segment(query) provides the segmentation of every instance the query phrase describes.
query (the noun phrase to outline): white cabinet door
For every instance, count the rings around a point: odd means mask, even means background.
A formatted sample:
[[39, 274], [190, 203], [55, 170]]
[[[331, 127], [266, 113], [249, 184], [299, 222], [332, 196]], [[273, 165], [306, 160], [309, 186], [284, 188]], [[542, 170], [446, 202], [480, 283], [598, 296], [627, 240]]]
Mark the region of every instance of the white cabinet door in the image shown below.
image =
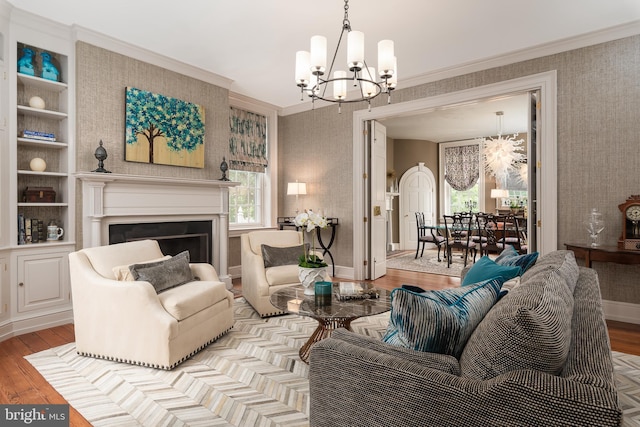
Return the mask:
[[17, 256], [18, 276], [18, 312], [26, 312], [48, 308], [66, 304], [70, 301], [68, 261], [68, 252], [52, 252]]
[[4, 320], [8, 317], [9, 309], [9, 303], [8, 305], [10, 289], [9, 287], [8, 270], [8, 259], [3, 256], [0, 259], [0, 320]]

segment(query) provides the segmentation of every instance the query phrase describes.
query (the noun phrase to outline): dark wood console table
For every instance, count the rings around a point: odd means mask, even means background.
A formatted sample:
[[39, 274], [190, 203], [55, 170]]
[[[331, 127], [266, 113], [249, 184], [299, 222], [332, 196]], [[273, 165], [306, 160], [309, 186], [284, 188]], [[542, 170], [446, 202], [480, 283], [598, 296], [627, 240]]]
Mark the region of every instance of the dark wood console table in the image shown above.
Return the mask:
[[585, 266], [591, 268], [593, 262], [606, 262], [622, 264], [640, 264], [640, 251], [635, 251], [620, 249], [616, 246], [602, 246], [592, 247], [588, 244], [584, 243], [580, 244], [565, 243], [565, 247], [575, 253], [576, 258], [581, 258], [585, 259]]

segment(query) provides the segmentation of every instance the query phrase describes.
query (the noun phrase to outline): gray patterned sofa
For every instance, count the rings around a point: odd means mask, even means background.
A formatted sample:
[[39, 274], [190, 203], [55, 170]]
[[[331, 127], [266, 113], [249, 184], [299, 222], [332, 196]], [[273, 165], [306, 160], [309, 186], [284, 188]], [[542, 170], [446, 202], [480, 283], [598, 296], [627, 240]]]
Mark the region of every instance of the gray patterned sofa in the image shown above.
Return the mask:
[[458, 359], [448, 355], [415, 351], [343, 330], [338, 331], [312, 348], [310, 362], [310, 425], [320, 427], [367, 426], [620, 426], [622, 416], [615, 387], [609, 338], [603, 315], [598, 279], [594, 270], [578, 266], [571, 251], [557, 251], [539, 258], [536, 264], [522, 275], [520, 282], [494, 305], [475, 328]]

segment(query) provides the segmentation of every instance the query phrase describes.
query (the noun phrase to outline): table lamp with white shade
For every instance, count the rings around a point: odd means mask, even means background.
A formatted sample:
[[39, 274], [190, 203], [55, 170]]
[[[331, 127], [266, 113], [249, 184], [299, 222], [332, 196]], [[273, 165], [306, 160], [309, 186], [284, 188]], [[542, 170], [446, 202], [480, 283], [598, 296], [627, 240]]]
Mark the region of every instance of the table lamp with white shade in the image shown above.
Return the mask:
[[495, 188], [497, 189], [491, 189], [491, 192], [490, 197], [494, 199], [500, 199], [509, 198], [509, 191], [505, 189], [499, 189]]
[[296, 216], [299, 212], [299, 207], [298, 203], [299, 195], [306, 195], [307, 193], [306, 187], [306, 183], [296, 181], [288, 183], [287, 191], [287, 195], [296, 195], [296, 211], [295, 209]]

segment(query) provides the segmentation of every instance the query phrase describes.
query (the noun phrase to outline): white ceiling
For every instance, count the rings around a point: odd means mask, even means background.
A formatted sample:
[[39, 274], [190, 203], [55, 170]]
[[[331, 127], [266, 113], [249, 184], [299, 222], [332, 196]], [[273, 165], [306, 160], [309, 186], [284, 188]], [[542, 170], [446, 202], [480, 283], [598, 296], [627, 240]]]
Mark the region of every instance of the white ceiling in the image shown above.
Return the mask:
[[[18, 8], [69, 25], [75, 24], [197, 67], [232, 80], [229, 90], [284, 108], [301, 104], [300, 93], [294, 82], [295, 51], [309, 49], [309, 38], [316, 34], [326, 35], [331, 56], [341, 30], [345, 2], [338, 0], [187, 0], [179, 1], [157, 0], [111, 0], [107, 1], [67, 0], [7, 0]], [[366, 55], [370, 64], [377, 65], [376, 46], [380, 39], [394, 39], [399, 73], [399, 89], [403, 79], [416, 78], [427, 73], [478, 61], [634, 21], [640, 20], [640, 0], [402, 0], [395, 2], [379, 0], [350, 0], [349, 17], [352, 28], [365, 32]], [[452, 120], [450, 113], [442, 112], [442, 121]], [[492, 106], [485, 113], [494, 114], [498, 109]], [[501, 106], [505, 111], [505, 124], [510, 113]], [[491, 118], [491, 127], [495, 128], [495, 118]], [[464, 126], [475, 126], [469, 121]], [[338, 63], [347, 61], [339, 58]]]

